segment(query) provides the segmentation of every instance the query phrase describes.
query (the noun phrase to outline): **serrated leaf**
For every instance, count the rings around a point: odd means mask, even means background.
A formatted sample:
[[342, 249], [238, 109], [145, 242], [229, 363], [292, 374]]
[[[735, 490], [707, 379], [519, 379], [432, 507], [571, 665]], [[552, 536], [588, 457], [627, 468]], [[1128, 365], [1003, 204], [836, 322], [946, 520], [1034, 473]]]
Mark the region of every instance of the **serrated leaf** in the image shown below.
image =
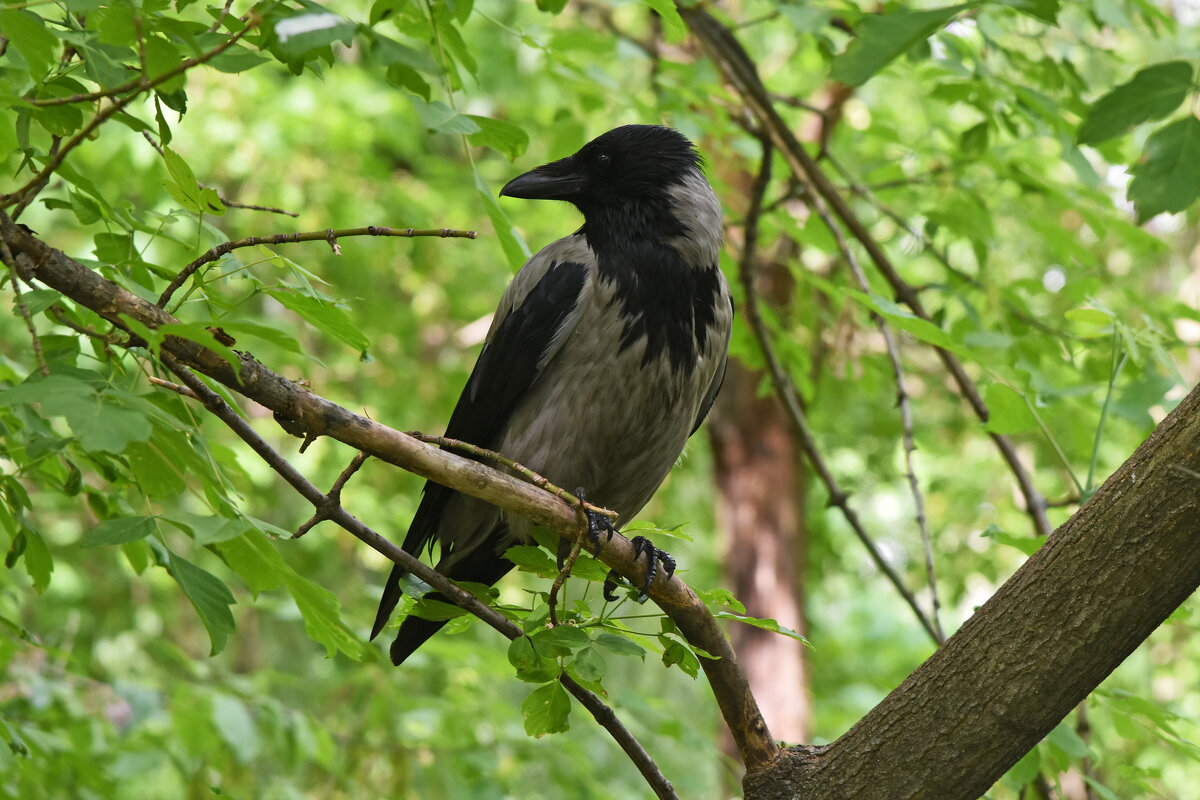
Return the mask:
[[471, 145], [488, 147], [502, 154], [511, 161], [516, 159], [525, 153], [529, 142], [528, 134], [517, 125], [504, 121], [477, 115], [468, 115], [469, 119], [475, 122], [480, 131], [467, 136]]
[[232, 335], [239, 336], [251, 336], [270, 343], [292, 353], [300, 354], [304, 352], [298, 341], [289, 334], [275, 326], [271, 326], [244, 320], [237, 321], [221, 320], [221, 328]]
[[351, 320], [348, 314], [340, 306], [289, 289], [270, 289], [266, 293], [316, 328], [360, 352], [365, 351], [369, 346], [369, 340]]
[[920, 318], [891, 300], [875, 294], [868, 294], [855, 290], [846, 290], [846, 294], [871, 309], [884, 318], [892, 325], [911, 334], [924, 342], [965, 357], [973, 358], [971, 352], [953, 337], [931, 322]]
[[[178, 68], [182, 60], [182, 56], [174, 44], [157, 36], [143, 36], [142, 41], [142, 46], [145, 57], [147, 78], [155, 79]], [[172, 93], [181, 91], [185, 85], [185, 74], [181, 72], [168, 80], [158, 85], [155, 89], [160, 92]]]
[[288, 568], [282, 575], [284, 583], [295, 601], [304, 619], [306, 631], [310, 638], [323, 645], [331, 658], [339, 651], [356, 661], [364, 660], [366, 650], [362, 642], [340, 619], [340, 605], [335, 595], [323, 587]]
[[1194, 69], [1190, 62], [1172, 61], [1149, 66], [1137, 72], [1130, 81], [1115, 88], [1101, 97], [1090, 106], [1078, 130], [1076, 139], [1079, 144], [1094, 145], [1126, 133], [1134, 127], [1147, 121], [1166, 117], [1182, 104], [1192, 89]]
[[282, 584], [284, 573], [291, 570], [270, 542], [268, 538], [258, 531], [251, 530], [236, 538], [215, 544], [212, 549], [221, 557], [223, 561], [245, 581], [251, 592], [256, 598], [261, 592], [275, 589]]
[[1004, 383], [992, 383], [987, 388], [984, 399], [988, 409], [988, 418], [984, 428], [990, 432], [1001, 434], [1011, 434], [1033, 429], [1037, 427], [1037, 421], [1021, 394]]
[[1143, 222], [1160, 213], [1173, 213], [1187, 209], [1200, 195], [1200, 119], [1189, 115], [1157, 130], [1147, 141], [1141, 157], [1131, 170], [1134, 176], [1128, 187], [1128, 197], [1136, 205], [1138, 223]]
[[569, 730], [570, 699], [566, 691], [557, 681], [541, 687], [530, 694], [522, 703], [522, 713], [525, 719], [524, 725], [526, 733], [535, 739], [549, 733], [560, 733]]
[[964, 4], [949, 7], [919, 11], [903, 9], [887, 14], [866, 14], [855, 28], [856, 37], [847, 47], [845, 51], [834, 59], [831, 75], [834, 79], [851, 86], [861, 85], [894, 59], [931, 35], [964, 10], [971, 8], [973, 4]]
[[81, 548], [89, 548], [119, 544], [139, 540], [157, 532], [156, 518], [149, 516], [135, 516], [103, 521], [84, 534], [78, 543]]
[[210, 637], [211, 647], [210, 655], [216, 655], [224, 649], [229, 635], [234, 632], [236, 627], [230, 607], [236, 603], [232, 594], [224, 583], [210, 573], [171, 552], [166, 565], [167, 570], [179, 585], [199, 615]]

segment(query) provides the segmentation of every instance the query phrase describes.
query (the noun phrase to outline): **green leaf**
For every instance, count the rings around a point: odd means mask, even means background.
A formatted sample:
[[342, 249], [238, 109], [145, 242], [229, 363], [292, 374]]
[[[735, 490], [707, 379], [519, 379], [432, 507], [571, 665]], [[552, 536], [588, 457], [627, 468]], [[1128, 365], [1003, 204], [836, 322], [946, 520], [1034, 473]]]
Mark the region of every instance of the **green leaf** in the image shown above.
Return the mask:
[[267, 290], [266, 293], [316, 328], [360, 352], [364, 352], [369, 347], [370, 341], [353, 322], [343, 308], [330, 302], [303, 294], [293, 289], [282, 288]]
[[664, 35], [668, 42], [676, 43], [684, 40], [687, 36], [688, 28], [680, 15], [674, 0], [643, 0], [658, 15], [662, 23]]
[[546, 577], [558, 575], [558, 570], [553, 558], [542, 548], [531, 545], [516, 545], [505, 550], [504, 556], [515, 564], [519, 569]]
[[170, 553], [165, 567], [179, 585], [199, 615], [210, 637], [211, 647], [210, 655], [216, 655], [224, 649], [229, 635], [234, 632], [236, 627], [230, 607], [237, 603], [226, 585], [215, 576], [174, 553]]
[[1037, 421], [1022, 395], [1008, 385], [1001, 383], [992, 383], [986, 389], [985, 400], [988, 410], [988, 418], [984, 428], [990, 432], [1004, 434], [1016, 433], [1037, 428]]
[[533, 691], [522, 703], [522, 713], [525, 719], [524, 726], [527, 734], [535, 738], [539, 738], [548, 733], [560, 733], [569, 730], [570, 699], [566, 691], [558, 682], [552, 682]]
[[607, 672], [607, 665], [603, 657], [596, 647], [588, 646], [579, 651], [569, 665], [580, 678], [589, 682], [599, 682]]
[[882, 316], [892, 325], [911, 334], [924, 342], [968, 358], [974, 358], [973, 354], [957, 340], [933, 323], [918, 317], [896, 303], [876, 294], [868, 294], [855, 290], [846, 290], [846, 294]]
[[157, 532], [157, 522], [155, 517], [147, 516], [135, 516], [103, 521], [87, 532], [78, 543], [81, 548], [90, 548], [124, 543], [142, 539]]
[[1039, 749], [1035, 746], [1012, 767], [1005, 776], [1005, 781], [1014, 788], [1024, 787], [1035, 779], [1040, 771], [1041, 765]]
[[665, 645], [662, 660], [665, 667], [676, 665], [686, 674], [693, 678], [697, 678], [700, 668], [700, 663], [698, 658], [687, 646], [676, 640], [666, 637], [660, 637]]
[[329, 658], [339, 651], [356, 661], [362, 661], [366, 653], [365, 645], [340, 619], [340, 605], [335, 595], [323, 587], [288, 568], [283, 574], [283, 580], [304, 618], [306, 631], [312, 639], [325, 646]]
[[972, 8], [976, 3], [970, 3], [948, 7], [921, 11], [903, 9], [887, 14], [869, 14], [864, 16], [855, 29], [856, 36], [843, 53], [834, 59], [831, 75], [834, 79], [851, 86], [860, 86], [894, 59], [931, 35], [964, 10]]
[[541, 651], [529, 637], [521, 636], [511, 641], [507, 653], [509, 663], [516, 669], [516, 677], [524, 682], [541, 683], [556, 679], [561, 672], [561, 667], [555, 657]]
[[1027, 15], [1051, 25], [1057, 25], [1057, 16], [1061, 8], [1061, 0], [999, 0], [1003, 4], [1009, 6]]
[[1080, 144], [1094, 145], [1126, 133], [1134, 127], [1147, 121], [1166, 117], [1182, 104], [1192, 89], [1194, 69], [1189, 62], [1173, 61], [1153, 65], [1138, 71], [1130, 81], [1115, 88], [1101, 97], [1090, 106], [1077, 132], [1076, 141]]
[[635, 642], [626, 637], [607, 632], [602, 632], [595, 637], [595, 644], [617, 655], [638, 657], [644, 659], [646, 650]]
[[271, 326], [244, 320], [233, 321], [221, 320], [220, 325], [221, 329], [235, 336], [250, 336], [270, 343], [288, 352], [302, 354], [304, 350], [296, 339], [276, 326]]
[[567, 655], [576, 650], [590, 645], [591, 641], [586, 632], [578, 627], [570, 625], [559, 625], [553, 628], [544, 629], [531, 635], [534, 647], [540, 654], [558, 657]]
[[1044, 538], [1025, 536], [1019, 537], [1004, 531], [994, 524], [981, 533], [983, 537], [991, 539], [997, 543], [1012, 547], [1029, 556], [1033, 555], [1045, 542]]
[[1200, 196], [1200, 119], [1190, 115], [1158, 129], [1147, 141], [1141, 159], [1130, 169], [1134, 176], [1128, 187], [1128, 197], [1135, 205], [1139, 224], [1160, 213], [1172, 213], [1184, 210]]
[[1047, 737], [1047, 741], [1052, 745], [1057, 747], [1073, 759], [1081, 759], [1087, 757], [1089, 753], [1087, 744], [1074, 729], [1064, 723], [1060, 723], [1050, 733]]
[[260, 753], [260, 740], [255, 722], [244, 702], [238, 698], [222, 692], [213, 693], [211, 711], [213, 725], [238, 762], [244, 764], [252, 762]]
[[493, 194], [476, 170], [476, 186], [500, 243], [511, 268], [515, 271], [519, 269], [531, 255], [528, 246], [509, 220]]
[[[143, 40], [143, 47], [145, 55], [147, 78], [153, 80], [178, 68], [183, 59], [178, 49], [170, 42], [158, 36], [145, 36]], [[186, 79], [184, 73], [180, 73], [156, 87], [157, 91], [169, 93], [178, 92], [184, 89]]]
[[36, 80], [42, 79], [54, 66], [56, 62], [55, 52], [59, 45], [57, 37], [47, 29], [41, 17], [27, 10], [21, 9], [2, 9], [0, 13], [0, 27], [11, 46], [17, 50], [29, 66], [31, 76]]
[[262, 592], [273, 590], [281, 585], [285, 573], [291, 570], [267, 537], [255, 530], [251, 530], [238, 537], [215, 544], [212, 548], [232, 570], [236, 572], [248, 586], [252, 594], [256, 597]]
[[24, 563], [36, 591], [42, 594], [48, 586], [53, 568], [53, 560], [46, 543], [42, 536], [35, 530], [26, 526], [22, 531], [25, 535]]
[[714, 618], [732, 620], [786, 636], [805, 644], [812, 645], [804, 636], [789, 628], [780, 624], [776, 620], [767, 618], [758, 618], [714, 609], [713, 614]]
[[480, 131], [467, 136], [471, 145], [488, 147], [500, 153], [510, 160], [515, 160], [524, 154], [529, 144], [528, 134], [519, 126], [503, 121], [476, 115], [468, 115], [469, 119], [475, 122]]
[[428, 130], [451, 134], [475, 134], [480, 132], [481, 128], [473, 119], [457, 111], [444, 103], [437, 101], [427, 103], [414, 96], [409, 99], [422, 123]]

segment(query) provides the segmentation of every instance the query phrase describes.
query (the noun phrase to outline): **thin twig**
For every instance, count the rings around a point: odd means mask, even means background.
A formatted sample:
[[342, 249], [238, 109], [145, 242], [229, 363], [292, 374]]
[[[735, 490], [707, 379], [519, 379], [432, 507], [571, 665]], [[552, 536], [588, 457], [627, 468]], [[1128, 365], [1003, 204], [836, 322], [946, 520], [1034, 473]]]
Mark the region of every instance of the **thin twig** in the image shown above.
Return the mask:
[[865, 529], [849, 502], [849, 496], [840, 486], [822, 457], [792, 383], [775, 354], [766, 325], [760, 312], [752, 268], [757, 232], [757, 220], [769, 178], [772, 149], [770, 140], [764, 138], [762, 165], [756, 177], [745, 227], [745, 243], [739, 270], [739, 277], [743, 288], [746, 319], [758, 342], [775, 389], [795, 430], [797, 442], [828, 492], [830, 505], [838, 508], [877, 566], [893, 585], [937, 644], [941, 644], [938, 628], [933, 624]]
[[[925, 563], [931, 596], [931, 619], [935, 632], [935, 638], [939, 646], [945, 642], [945, 635], [939, 619], [940, 604], [930, 535], [926, 518], [923, 496], [916, 473], [913, 455], [916, 449], [913, 431], [913, 415], [898, 343], [892, 330], [883, 317], [872, 311], [870, 316], [882, 335], [892, 368], [897, 391], [897, 402], [901, 415], [906, 475], [914, 502], [915, 516], [923, 546]], [[832, 234], [840, 253], [855, 280], [863, 292], [870, 292], [869, 282], [861, 265], [821, 198], [815, 195], [810, 198], [812, 207]]]
[[[691, 31], [699, 38], [725, 77], [757, 117], [795, 175], [809, 183], [862, 246], [879, 272], [888, 282], [898, 300], [909, 306], [915, 315], [927, 321], [931, 320], [920, 299], [909, 284], [902, 279], [891, 260], [815, 161], [798, 141], [790, 128], [774, 107], [753, 63], [742, 46], [725, 26], [701, 8], [680, 7], [679, 12]], [[989, 432], [989, 437], [993, 440], [1017, 482], [1025, 501], [1026, 509], [1039, 535], [1048, 535], [1051, 529], [1045, 508], [1045, 500], [1022, 463], [1011, 440], [1005, 435]], [[986, 422], [988, 409], [976, 386], [954, 354], [935, 345], [934, 350], [978, 418]]]
[[581, 499], [577, 507], [580, 520], [580, 528], [579, 535], [573, 543], [567, 557], [561, 565], [549, 592], [547, 600], [550, 622], [553, 627], [559, 626], [556, 609], [558, 593], [564, 585], [581, 553], [584, 539], [589, 529], [589, 523], [587, 518], [586, 505]]
[[[223, 422], [306, 500], [319, 510], [327, 509], [329, 518], [366, 544], [430, 585], [449, 600], [483, 621], [511, 640], [526, 635], [519, 626], [415, 557], [401, 549], [352, 515], [308, 480], [276, 451], [230, 406], [190, 370], [163, 353], [162, 361], [182, 382], [185, 389]], [[644, 778], [661, 800], [678, 800], [673, 788], [635, 736], [623, 725], [612, 710], [591, 692], [582, 687], [564, 672], [559, 681], [594, 717], [610, 734], [634, 763]], [[154, 381], [162, 387], [166, 381]]]
[[333, 485], [327, 494], [327, 502], [317, 508], [313, 516], [299, 527], [291, 538], [298, 539], [318, 524], [330, 518], [330, 514], [333, 508], [341, 506], [341, 491], [349, 480], [361, 467], [370, 456], [360, 450], [335, 481]]
[[198, 65], [205, 63], [231, 47], [257, 25], [257, 17], [240, 31], [230, 36], [226, 41], [199, 57], [186, 59], [177, 67], [152, 80], [142, 83], [144, 76], [126, 83], [139, 90], [113, 102], [101, 110], [56, 153], [51, 155], [43, 169], [22, 187], [14, 192], [0, 196], [0, 210], [16, 203], [22, 204], [12, 215], [15, 220], [20, 209], [25, 207], [40, 190], [53, 172], [59, 168], [68, 153], [91, 136], [100, 125], [122, 110], [142, 93]]
[[50, 370], [45, 358], [40, 338], [28, 308], [25, 303], [21, 290], [14, 257], [6, 241], [0, 241], [0, 254], [3, 258], [5, 264], [9, 266], [9, 276], [15, 296], [16, 304], [21, 316], [25, 322], [32, 344], [34, 355], [40, 374], [44, 377], [50, 376]]
[[362, 236], [431, 237], [476, 239], [478, 234], [474, 230], [396, 228], [385, 226], [367, 226], [358, 228], [330, 229], [300, 233], [284, 233], [265, 236], [252, 236], [237, 240], [230, 240], [212, 248], [182, 269], [162, 293], [157, 303], [160, 308], [164, 307], [171, 297], [201, 266], [215, 261], [235, 249], [263, 244], [273, 245], [306, 241], [329, 241], [336, 249], [336, 240], [343, 237]]

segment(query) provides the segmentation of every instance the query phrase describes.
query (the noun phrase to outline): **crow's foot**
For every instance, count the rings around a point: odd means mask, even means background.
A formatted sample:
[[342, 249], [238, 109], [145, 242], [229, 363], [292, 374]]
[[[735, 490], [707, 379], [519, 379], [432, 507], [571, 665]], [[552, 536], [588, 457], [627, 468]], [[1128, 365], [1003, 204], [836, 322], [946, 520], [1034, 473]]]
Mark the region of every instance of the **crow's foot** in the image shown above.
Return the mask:
[[[598, 556], [601, 546], [600, 537], [602, 532], [607, 533], [606, 543], [611, 540], [616, 531], [610, 518], [606, 515], [591, 510], [584, 507], [584, 513], [588, 521], [588, 535], [593, 547], [593, 553]], [[575, 490], [575, 494], [582, 504], [586, 502], [584, 489], [580, 487]]]
[[[646, 537], [636, 536], [631, 541], [635, 548], [635, 560], [642, 555], [646, 555], [648, 563], [646, 574], [636, 601], [640, 604], [646, 602], [648, 590], [658, 572], [658, 565], [661, 561], [667, 579], [673, 576], [676, 568], [676, 562], [670, 554], [654, 546]], [[616, 599], [614, 592], [617, 586], [617, 576], [615, 572], [610, 572], [605, 581], [603, 589], [603, 596], [610, 602]]]

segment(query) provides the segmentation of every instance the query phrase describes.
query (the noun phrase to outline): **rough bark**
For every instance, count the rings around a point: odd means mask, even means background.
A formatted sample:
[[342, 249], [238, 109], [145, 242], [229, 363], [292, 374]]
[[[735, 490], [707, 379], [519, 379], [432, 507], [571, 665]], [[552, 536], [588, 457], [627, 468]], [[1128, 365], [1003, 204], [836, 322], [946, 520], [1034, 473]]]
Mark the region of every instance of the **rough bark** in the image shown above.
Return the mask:
[[825, 747], [787, 748], [771, 765], [750, 772], [743, 783], [748, 800], [852, 798], [856, 800], [922, 798], [969, 800], [982, 794], [1077, 705], [1200, 585], [1200, 386], [1163, 421], [1145, 443], [948, 642], [839, 740]]

